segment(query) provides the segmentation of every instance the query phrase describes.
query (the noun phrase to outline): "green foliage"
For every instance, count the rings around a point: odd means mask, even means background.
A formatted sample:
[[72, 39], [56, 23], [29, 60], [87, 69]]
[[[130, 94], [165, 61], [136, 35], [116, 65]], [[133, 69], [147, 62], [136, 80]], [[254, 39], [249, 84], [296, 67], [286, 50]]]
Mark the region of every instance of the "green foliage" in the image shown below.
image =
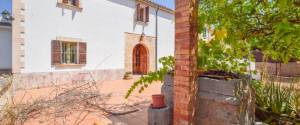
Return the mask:
[[233, 45], [228, 44], [222, 41], [214, 40], [213, 40], [209, 42], [202, 41], [198, 43], [199, 49], [198, 56], [198, 68], [204, 70], [204, 71], [211, 70], [223, 71], [232, 73], [241, 74], [246, 72], [247, 70], [247, 66], [249, 65], [249, 61], [247, 59], [243, 58], [248, 55], [249, 49], [247, 52], [247, 47], [245, 46], [240, 45], [239, 47], [233, 47]]
[[214, 33], [216, 41], [223, 41], [233, 48], [240, 48], [249, 47], [250, 50], [257, 49], [261, 50], [265, 56], [278, 61], [287, 62], [292, 59], [300, 59], [300, 7], [296, 6], [297, 0], [200, 0], [199, 21], [199, 29], [202, 29], [206, 26], [213, 26], [215, 30]]
[[[299, 90], [297, 91], [296, 89], [296, 101], [295, 99], [296, 105], [296, 110], [299, 114], [300, 110], [300, 94]], [[299, 0], [299, 2], [300, 2], [300, 1]]]
[[276, 83], [272, 81], [270, 83], [262, 84], [264, 83], [258, 81], [254, 81], [252, 85], [255, 90], [256, 98], [256, 105], [260, 108], [266, 111], [269, 111], [276, 114], [280, 115], [284, 115], [284, 114], [289, 116], [294, 117], [297, 112], [298, 100], [298, 96], [296, 91], [293, 86], [287, 87], [283, 87], [279, 84], [276, 84]]
[[[201, 0], [199, 10], [199, 23], [198, 28], [200, 33], [206, 28], [213, 29], [213, 34], [214, 38], [210, 41], [205, 41], [199, 40], [198, 63], [198, 68], [205, 71], [210, 70], [216, 70], [239, 74], [244, 73], [249, 65], [249, 60], [253, 61], [252, 51], [257, 49], [263, 52], [266, 58], [270, 58], [277, 61], [283, 62], [287, 62], [293, 59], [300, 59], [300, 4], [299, 0]], [[135, 82], [126, 95], [127, 98], [132, 92], [132, 91], [140, 85], [142, 86], [139, 90], [140, 93], [154, 81], [160, 81], [163, 79], [163, 75], [174, 68], [174, 59], [167, 68], [163, 68], [156, 72], [152, 72]], [[282, 91], [277, 89], [275, 90]]]
[[159, 81], [163, 81], [163, 79], [164, 75], [174, 70], [174, 57], [170, 56], [166, 57], [162, 57], [159, 61], [162, 65], [162, 67], [157, 71], [148, 73], [147, 75], [143, 76], [137, 81], [133, 83], [133, 84], [128, 91], [125, 97], [126, 98], [128, 98], [137, 87], [142, 86], [139, 89], [139, 93], [143, 92], [145, 88], [146, 88], [151, 84], [154, 82]]

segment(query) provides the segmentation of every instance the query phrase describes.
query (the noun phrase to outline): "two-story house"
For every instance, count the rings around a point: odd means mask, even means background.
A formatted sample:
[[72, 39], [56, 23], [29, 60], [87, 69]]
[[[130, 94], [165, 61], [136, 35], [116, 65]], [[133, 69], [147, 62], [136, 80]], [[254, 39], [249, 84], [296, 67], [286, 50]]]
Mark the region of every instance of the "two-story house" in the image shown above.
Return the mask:
[[[12, 0], [12, 13], [13, 19], [12, 23], [11, 60], [11, 65], [4, 70], [10, 69], [15, 76], [17, 88], [29, 88], [54, 84], [62, 84], [85, 80], [106, 80], [121, 79], [126, 71], [135, 74], [145, 74], [151, 71], [155, 71], [159, 67], [158, 63], [158, 59], [163, 56], [174, 55], [174, 11], [172, 10], [147, 0]], [[0, 58], [0, 66], [4, 62]]]
[[0, 74], [5, 73], [9, 73], [11, 72], [12, 62], [12, 36], [11, 21], [6, 17], [10, 17], [10, 13], [9, 12], [5, 10], [6, 11], [1, 12], [0, 19]]

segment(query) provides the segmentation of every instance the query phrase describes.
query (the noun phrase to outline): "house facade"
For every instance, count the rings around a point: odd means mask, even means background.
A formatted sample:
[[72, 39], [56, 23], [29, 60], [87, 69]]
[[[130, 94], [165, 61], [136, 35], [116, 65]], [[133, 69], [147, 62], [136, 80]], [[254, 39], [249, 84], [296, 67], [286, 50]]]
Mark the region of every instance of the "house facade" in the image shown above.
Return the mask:
[[12, 21], [11, 66], [11, 71], [16, 77], [16, 88], [31, 88], [56, 84], [62, 84], [73, 83], [84, 80], [106, 80], [121, 79], [126, 71], [135, 74], [145, 74], [160, 67], [158, 63], [158, 59], [163, 56], [174, 55], [174, 14], [173, 10], [167, 8], [151, 2], [147, 0], [50, 0], [12, 0], [13, 9], [12, 14], [14, 20]]
[[7, 22], [4, 22], [1, 17], [0, 20], [0, 74], [5, 73], [10, 73], [12, 68], [12, 35], [11, 23]]

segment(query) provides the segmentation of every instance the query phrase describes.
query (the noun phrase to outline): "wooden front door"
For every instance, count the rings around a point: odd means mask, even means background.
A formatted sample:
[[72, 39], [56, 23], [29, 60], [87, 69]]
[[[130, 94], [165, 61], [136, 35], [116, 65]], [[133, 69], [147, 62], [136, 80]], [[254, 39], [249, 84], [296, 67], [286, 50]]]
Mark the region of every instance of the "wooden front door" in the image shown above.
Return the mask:
[[138, 45], [137, 44], [133, 50], [133, 74], [139, 74], [144, 75], [142, 74], [147, 74], [148, 70], [148, 55], [147, 50], [143, 45], [139, 44]]

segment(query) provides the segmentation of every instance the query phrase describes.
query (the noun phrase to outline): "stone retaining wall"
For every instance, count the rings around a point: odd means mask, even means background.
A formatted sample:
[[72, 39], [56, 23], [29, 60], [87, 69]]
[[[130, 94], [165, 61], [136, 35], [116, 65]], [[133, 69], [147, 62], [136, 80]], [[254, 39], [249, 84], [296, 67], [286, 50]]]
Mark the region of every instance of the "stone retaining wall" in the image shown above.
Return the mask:
[[115, 80], [122, 79], [122, 78], [124, 74], [124, 70], [122, 69], [116, 69], [114, 70], [100, 70], [84, 71], [80, 71], [60, 72], [55, 72], [35, 73], [28, 73], [14, 74], [14, 83], [15, 89], [29, 89], [42, 87], [46, 87], [55, 85], [70, 84], [75, 84], [81, 82], [93, 81], [100, 82], [104, 80]]

